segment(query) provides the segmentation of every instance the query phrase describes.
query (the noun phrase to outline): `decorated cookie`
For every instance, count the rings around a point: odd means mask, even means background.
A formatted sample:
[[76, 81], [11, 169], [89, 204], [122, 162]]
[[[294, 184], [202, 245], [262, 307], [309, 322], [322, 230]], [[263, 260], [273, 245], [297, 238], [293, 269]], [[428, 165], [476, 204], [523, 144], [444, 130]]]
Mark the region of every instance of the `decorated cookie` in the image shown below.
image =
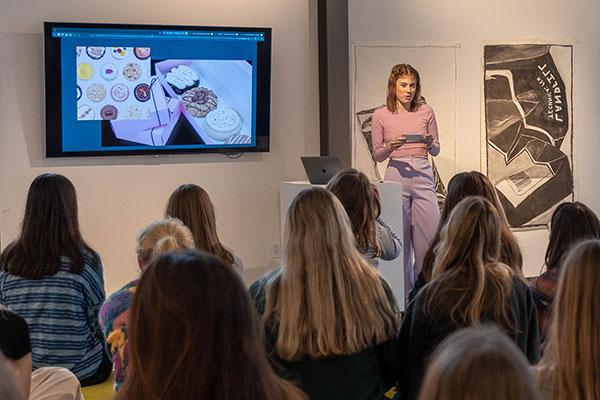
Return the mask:
[[110, 81], [115, 80], [118, 74], [117, 66], [113, 63], [107, 63], [102, 66], [101, 70], [101, 74], [104, 79]]
[[151, 89], [149, 85], [145, 83], [144, 83], [137, 85], [134, 91], [134, 95], [137, 100], [141, 102], [145, 102], [149, 100], [151, 95]]
[[87, 105], [83, 105], [78, 108], [77, 115], [77, 119], [80, 120], [93, 120], [95, 116], [95, 114], [94, 110], [91, 106]]
[[137, 58], [141, 60], [144, 60], [149, 58], [151, 54], [151, 48], [147, 47], [137, 47], [134, 49], [134, 53]]
[[130, 104], [126, 106], [124, 114], [124, 118], [127, 119], [140, 119], [141, 115], [141, 110], [139, 106], [135, 104]]
[[224, 141], [225, 144], [250, 144], [251, 140], [249, 136], [242, 134], [239, 134], [231, 136]]
[[241, 129], [242, 120], [238, 113], [234, 110], [228, 107], [221, 107], [212, 111], [207, 114], [203, 124], [204, 130], [211, 138], [222, 141], [234, 135], [238, 134]]
[[118, 110], [114, 105], [109, 104], [101, 108], [100, 114], [103, 120], [113, 120], [117, 118], [118, 114]]
[[118, 102], [122, 102], [126, 100], [129, 96], [129, 89], [127, 85], [119, 83], [116, 83], [111, 89], [111, 96], [114, 100]]
[[134, 81], [140, 78], [140, 77], [142, 73], [142, 69], [139, 64], [135, 63], [127, 63], [123, 69], [123, 74], [126, 79], [130, 81]]
[[128, 52], [128, 48], [124, 47], [113, 47], [111, 50], [111, 54], [115, 59], [120, 60], [124, 59], [126, 56]]
[[106, 90], [102, 84], [96, 84], [93, 84], [88, 87], [86, 92], [87, 96], [91, 101], [96, 102], [101, 102], [106, 96]]
[[203, 87], [196, 87], [185, 92], [182, 97], [182, 101], [187, 111], [193, 116], [197, 118], [205, 117], [208, 113], [217, 108], [217, 97], [213, 91]]
[[86, 51], [89, 57], [95, 60], [101, 59], [104, 56], [105, 52], [105, 48], [103, 47], [87, 47]]
[[94, 73], [94, 69], [92, 65], [89, 63], [86, 62], [78, 64], [77, 69], [77, 75], [80, 80], [84, 80], [85, 81], [89, 80], [93, 77]]
[[77, 100], [81, 100], [80, 99], [82, 96], [82, 90], [78, 84], [77, 87]]

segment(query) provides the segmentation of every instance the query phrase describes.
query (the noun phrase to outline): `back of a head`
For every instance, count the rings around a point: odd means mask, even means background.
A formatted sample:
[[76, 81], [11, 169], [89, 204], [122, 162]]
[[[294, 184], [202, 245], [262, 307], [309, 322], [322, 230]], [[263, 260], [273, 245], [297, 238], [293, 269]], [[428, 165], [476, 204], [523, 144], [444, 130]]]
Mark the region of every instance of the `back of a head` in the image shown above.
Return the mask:
[[272, 399], [281, 394], [281, 385], [270, 369], [260, 340], [256, 323], [257, 317], [245, 287], [233, 270], [223, 261], [205, 252], [190, 250], [180, 252], [166, 253], [155, 259], [143, 274], [137, 289], [131, 312], [130, 349], [130, 374], [118, 397], [129, 400], [178, 399]]
[[559, 286], [553, 304], [553, 312], [548, 341], [541, 365], [548, 370], [554, 370], [559, 398], [570, 399], [600, 399], [600, 327], [600, 255], [600, 239], [588, 239], [577, 244], [568, 252], [560, 268]]
[[437, 347], [430, 360], [421, 388], [419, 400], [536, 400], [541, 398], [538, 391], [527, 361], [517, 347], [503, 334], [496, 327], [485, 327], [480, 329], [469, 328], [458, 331], [448, 337]]
[[189, 249], [193, 249], [195, 245], [191, 232], [180, 219], [168, 217], [150, 224], [139, 233], [137, 243], [137, 249], [138, 259], [141, 265], [145, 266], [154, 258], [166, 252]]
[[550, 228], [550, 236], [545, 258], [546, 266], [550, 271], [559, 267], [562, 259], [571, 247], [580, 241], [589, 238], [600, 238], [600, 221], [594, 212], [584, 204], [579, 202], [567, 202], [559, 205], [554, 212], [551, 219]]

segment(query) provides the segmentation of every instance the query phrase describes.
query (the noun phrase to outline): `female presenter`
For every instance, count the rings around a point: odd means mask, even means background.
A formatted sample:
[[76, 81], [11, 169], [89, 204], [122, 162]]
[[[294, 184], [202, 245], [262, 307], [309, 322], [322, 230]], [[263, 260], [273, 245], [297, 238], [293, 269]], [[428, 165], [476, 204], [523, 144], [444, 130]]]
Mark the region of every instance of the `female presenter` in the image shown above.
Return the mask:
[[437, 124], [433, 110], [420, 96], [421, 89], [419, 74], [410, 64], [398, 64], [392, 68], [388, 82], [387, 105], [374, 112], [372, 122], [373, 157], [378, 163], [390, 158], [384, 179], [401, 183], [403, 188], [403, 223], [405, 295], [410, 290], [421, 268], [422, 260], [435, 233], [439, 220], [439, 210], [435, 193], [433, 172], [428, 159], [428, 153], [435, 157], [440, 151]]

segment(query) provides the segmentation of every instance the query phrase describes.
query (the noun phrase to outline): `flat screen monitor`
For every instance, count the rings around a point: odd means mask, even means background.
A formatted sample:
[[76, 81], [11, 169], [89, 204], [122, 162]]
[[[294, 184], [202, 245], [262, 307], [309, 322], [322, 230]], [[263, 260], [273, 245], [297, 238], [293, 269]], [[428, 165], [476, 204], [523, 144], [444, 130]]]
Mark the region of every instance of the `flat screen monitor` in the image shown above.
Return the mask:
[[175, 26], [70, 23], [46, 22], [44, 26], [46, 149], [46, 157], [100, 156], [221, 152], [230, 153], [269, 151], [271, 28]]

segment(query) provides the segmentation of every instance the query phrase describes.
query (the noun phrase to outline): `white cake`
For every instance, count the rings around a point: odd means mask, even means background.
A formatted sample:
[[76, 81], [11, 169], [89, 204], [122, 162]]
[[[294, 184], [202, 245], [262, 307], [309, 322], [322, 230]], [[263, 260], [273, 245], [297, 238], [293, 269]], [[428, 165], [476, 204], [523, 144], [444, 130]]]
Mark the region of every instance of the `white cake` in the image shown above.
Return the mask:
[[223, 141], [230, 137], [239, 133], [241, 129], [242, 121], [240, 115], [234, 110], [228, 107], [219, 107], [206, 115], [203, 126], [207, 135], [216, 140]]

